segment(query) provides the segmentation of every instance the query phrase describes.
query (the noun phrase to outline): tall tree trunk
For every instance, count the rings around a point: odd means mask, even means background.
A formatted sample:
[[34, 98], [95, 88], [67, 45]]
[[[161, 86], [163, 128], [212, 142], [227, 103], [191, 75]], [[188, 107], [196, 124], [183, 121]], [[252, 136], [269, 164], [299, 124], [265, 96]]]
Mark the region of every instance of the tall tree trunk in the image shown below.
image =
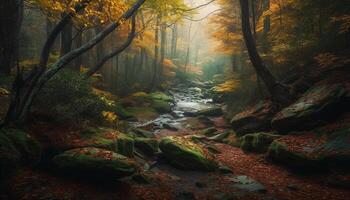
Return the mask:
[[162, 82], [163, 77], [164, 63], [166, 51], [166, 45], [167, 47], [166, 41], [167, 43], [166, 37], [167, 39], [166, 24], [164, 23], [162, 23], [161, 28], [161, 42], [160, 55], [159, 76], [159, 81]]
[[61, 41], [60, 54], [61, 58], [63, 56], [72, 50], [73, 29], [73, 25], [72, 22], [69, 22], [64, 28], [61, 33]]
[[179, 24], [175, 23], [173, 28], [172, 31], [172, 37], [171, 52], [171, 59], [175, 59], [176, 58], [177, 48], [178, 31], [178, 25]]
[[153, 75], [151, 86], [151, 90], [156, 86], [157, 82], [157, 76], [159, 57], [159, 28], [160, 20], [158, 16], [157, 21], [157, 23], [155, 29], [155, 40], [154, 55], [153, 70], [154, 68]]
[[23, 0], [1, 0], [0, 5], [0, 74], [10, 75], [11, 69], [14, 65], [18, 58], [18, 46], [19, 34], [21, 26], [23, 15]]
[[271, 73], [264, 64], [257, 50], [256, 46], [251, 30], [250, 26], [249, 13], [249, 5], [247, 0], [240, 0], [241, 8], [241, 17], [242, 29], [244, 38], [250, 59], [255, 69], [257, 74], [262, 80], [265, 84], [269, 92], [271, 99], [274, 103], [275, 106], [279, 107], [287, 104], [291, 102], [291, 97], [290, 92], [288, 87], [276, 81], [275, 77]]
[[[83, 36], [82, 31], [78, 30], [76, 30], [76, 38], [74, 40], [74, 46], [75, 48], [79, 48], [82, 44], [83, 40]], [[80, 71], [80, 67], [82, 66], [83, 59], [82, 61], [82, 56], [77, 57], [74, 61], [74, 64], [73, 69], [79, 71]]]

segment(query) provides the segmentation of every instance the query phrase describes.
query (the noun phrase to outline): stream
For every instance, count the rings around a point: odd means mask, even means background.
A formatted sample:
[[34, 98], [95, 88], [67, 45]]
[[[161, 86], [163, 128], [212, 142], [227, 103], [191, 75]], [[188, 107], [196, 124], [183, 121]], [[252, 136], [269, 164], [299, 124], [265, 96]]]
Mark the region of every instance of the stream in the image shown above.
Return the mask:
[[197, 87], [189, 87], [183, 84], [178, 85], [178, 86], [167, 91], [169, 95], [173, 96], [174, 100], [174, 103], [172, 107], [172, 111], [170, 113], [162, 114], [156, 118], [156, 119], [144, 122], [133, 122], [132, 125], [136, 128], [141, 128], [146, 127], [151, 125], [155, 134], [157, 134], [160, 130], [165, 129], [176, 131], [187, 128], [191, 128], [189, 124], [186, 123], [189, 117], [193, 117], [196, 116], [196, 113], [202, 110], [220, 106], [220, 104], [214, 104], [212, 98], [207, 98], [204, 94], [204, 89]]

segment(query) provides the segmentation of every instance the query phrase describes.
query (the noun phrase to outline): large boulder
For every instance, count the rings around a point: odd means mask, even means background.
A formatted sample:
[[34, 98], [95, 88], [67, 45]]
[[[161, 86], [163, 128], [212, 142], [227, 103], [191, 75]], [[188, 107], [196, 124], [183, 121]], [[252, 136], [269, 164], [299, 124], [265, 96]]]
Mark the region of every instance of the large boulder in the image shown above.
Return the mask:
[[70, 150], [58, 155], [53, 158], [53, 163], [61, 170], [70, 174], [82, 175], [87, 178], [112, 179], [116, 179], [125, 177], [131, 175], [136, 172], [136, 166], [135, 162], [124, 156], [111, 151], [106, 150], [93, 147], [89, 147], [85, 148], [81, 148], [75, 149]]
[[170, 136], [162, 139], [160, 143], [160, 148], [164, 155], [164, 156], [172, 165], [181, 169], [190, 170], [195, 170], [212, 171], [217, 169], [217, 164], [214, 160], [214, 156], [208, 151], [200, 145], [193, 142], [188, 139], [181, 137]]
[[200, 115], [207, 116], [219, 116], [223, 115], [223, 111], [222, 111], [221, 107], [215, 106], [211, 106], [211, 107], [207, 109], [199, 110], [197, 113], [197, 115], [202, 116]]
[[267, 152], [268, 149], [270, 145], [274, 140], [279, 138], [281, 136], [276, 135], [273, 133], [269, 133], [259, 132], [261, 133], [248, 134], [242, 137], [241, 140], [241, 145], [240, 147], [246, 152], [250, 152], [263, 153]]
[[121, 154], [128, 157], [132, 157], [134, 150], [134, 140], [129, 136], [125, 134], [115, 130], [106, 128], [88, 128], [72, 136], [68, 134], [62, 136], [64, 141], [52, 141], [57, 152], [62, 152], [71, 149], [89, 147], [94, 147], [111, 151]]
[[136, 149], [148, 155], [152, 156], [159, 152], [159, 144], [157, 140], [156, 139], [146, 138], [142, 138], [139, 137], [135, 138], [135, 145]]
[[317, 156], [313, 155], [305, 149], [300, 150], [296, 150], [292, 148], [292, 146], [282, 142], [282, 141], [275, 140], [270, 146], [268, 150], [267, 157], [272, 160], [287, 166], [293, 169], [299, 170], [302, 171], [309, 171], [325, 169], [325, 166], [321, 158]]
[[323, 122], [332, 119], [338, 115], [342, 111], [344, 111], [344, 101], [346, 94], [346, 89], [342, 85], [336, 84], [323, 84], [312, 88], [305, 93], [302, 97], [293, 104], [284, 109], [275, 116], [272, 121], [272, 127], [280, 131], [286, 132], [289, 131], [301, 130], [310, 129], [321, 124]]
[[236, 131], [237, 135], [241, 136], [249, 133], [253, 133], [265, 131], [269, 130], [271, 127], [271, 121], [275, 113], [273, 109], [272, 108], [272, 103], [268, 101], [264, 102], [260, 102], [254, 106], [242, 112], [237, 114], [232, 118], [231, 123], [232, 128]]

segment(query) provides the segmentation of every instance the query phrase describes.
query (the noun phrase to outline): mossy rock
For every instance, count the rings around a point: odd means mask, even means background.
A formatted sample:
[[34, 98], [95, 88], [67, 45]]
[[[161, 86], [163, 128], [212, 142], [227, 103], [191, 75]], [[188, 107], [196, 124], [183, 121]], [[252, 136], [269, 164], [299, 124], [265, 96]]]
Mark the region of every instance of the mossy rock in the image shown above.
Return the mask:
[[151, 132], [143, 129], [137, 128], [136, 128], [132, 130], [132, 133], [138, 137], [151, 138], [155, 138], [155, 137], [154, 133]]
[[156, 139], [144, 138], [142, 138], [138, 137], [134, 139], [135, 141], [135, 147], [139, 150], [147, 155], [153, 156], [154, 155], [159, 152], [159, 143]]
[[230, 136], [230, 134], [233, 134], [229, 131], [225, 131], [221, 133], [219, 133], [213, 136], [208, 138], [210, 140], [212, 140], [218, 142], [224, 142], [222, 141]]
[[197, 115], [210, 116], [219, 116], [223, 115], [223, 111], [222, 111], [221, 107], [213, 106], [213, 107], [201, 110], [197, 112]]
[[292, 131], [304, 130], [313, 128], [318, 126], [326, 121], [332, 120], [340, 114], [340, 113], [345, 111], [344, 107], [346, 106], [345, 98], [346, 94], [346, 90], [343, 85], [337, 84], [331, 84], [329, 85], [325, 84], [323, 85], [319, 85], [310, 89], [300, 98], [293, 104], [284, 109], [275, 115], [272, 121], [272, 127], [277, 130], [285, 132]]
[[170, 136], [162, 139], [159, 146], [165, 157], [170, 163], [172, 165], [178, 168], [186, 170], [193, 170], [212, 171], [217, 169], [217, 164], [214, 160], [214, 156], [208, 151], [200, 145], [193, 142], [188, 139], [181, 137]]
[[151, 93], [150, 92], [149, 97], [154, 100], [159, 100], [164, 101], [169, 103], [173, 103], [175, 101], [173, 97], [161, 92], [154, 92], [156, 93]]
[[125, 134], [115, 130], [101, 127], [99, 128], [90, 127], [81, 131], [78, 137], [73, 140], [65, 140], [66, 142], [57, 146], [59, 152], [65, 151], [71, 149], [89, 147], [93, 147], [103, 149], [117, 153], [119, 153], [125, 156], [132, 157], [134, 150], [134, 142], [132, 138]]
[[240, 146], [245, 152], [249, 152], [266, 153], [270, 145], [274, 140], [279, 138], [279, 136], [272, 133], [266, 133], [262, 132], [260, 133], [248, 134], [241, 138], [241, 146]]
[[128, 119], [133, 118], [133, 115], [129, 112], [121, 105], [117, 105], [115, 109], [115, 112], [120, 119]]
[[300, 152], [295, 152], [291, 150], [288, 146], [283, 143], [278, 141], [279, 140], [274, 140], [271, 144], [268, 149], [267, 156], [270, 159], [277, 162], [285, 165], [293, 169], [299, 170], [302, 171], [307, 171], [324, 170], [325, 166], [322, 159], [316, 157], [316, 158], [308, 156], [306, 153], [304, 154]]
[[158, 117], [159, 115], [155, 109], [149, 106], [147, 107], [129, 107], [125, 109], [130, 113], [139, 121], [147, 121], [152, 120]]
[[133, 157], [134, 155], [135, 146], [133, 138], [130, 137], [126, 135], [122, 134], [120, 134], [117, 139], [117, 153], [118, 153], [127, 157]]
[[214, 127], [210, 127], [210, 128], [205, 129], [201, 131], [203, 135], [208, 136], [210, 137], [215, 135], [217, 131], [218, 130]]
[[168, 102], [163, 100], [154, 100], [152, 103], [151, 107], [155, 109], [158, 113], [166, 113], [171, 112], [172, 105]]
[[103, 180], [108, 178], [108, 180], [122, 178], [131, 175], [135, 173], [137, 168], [135, 162], [124, 156], [111, 151], [106, 150], [93, 147], [84, 148], [72, 149], [54, 157], [53, 162], [59, 169], [70, 174], [76, 174], [82, 175], [86, 178], [98, 178]]

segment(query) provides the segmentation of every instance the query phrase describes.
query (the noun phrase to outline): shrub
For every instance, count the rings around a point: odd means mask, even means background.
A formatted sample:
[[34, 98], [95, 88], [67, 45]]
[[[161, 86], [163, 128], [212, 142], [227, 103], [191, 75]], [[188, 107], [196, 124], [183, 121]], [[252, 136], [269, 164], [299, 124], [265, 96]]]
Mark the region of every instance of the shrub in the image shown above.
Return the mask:
[[106, 100], [105, 97], [95, 94], [92, 89], [92, 80], [86, 79], [78, 72], [68, 69], [66, 69], [58, 74], [48, 82], [40, 92], [34, 104], [34, 111], [40, 114], [44, 114], [57, 121], [76, 120], [82, 120], [86, 119], [91, 120], [103, 120], [103, 113], [116, 110], [116, 107], [114, 103]]

